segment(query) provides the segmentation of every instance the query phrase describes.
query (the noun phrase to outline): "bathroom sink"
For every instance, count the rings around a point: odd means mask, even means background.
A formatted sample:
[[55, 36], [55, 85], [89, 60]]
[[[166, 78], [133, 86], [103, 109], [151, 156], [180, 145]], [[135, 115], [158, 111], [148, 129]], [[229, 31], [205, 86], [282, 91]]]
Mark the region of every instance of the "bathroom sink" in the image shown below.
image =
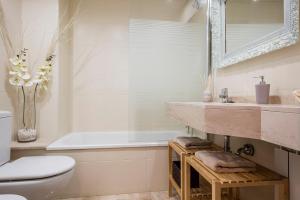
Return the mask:
[[261, 139], [278, 145], [283, 146], [300, 151], [300, 106], [284, 105], [280, 105], [274, 106], [270, 105], [266, 105], [261, 108], [262, 112], [261, 113], [261, 127], [262, 125], [261, 133]]
[[214, 134], [241, 137], [246, 138], [259, 139], [300, 151], [300, 106], [288, 105], [279, 105], [273, 104], [265, 105], [242, 103], [217, 103], [213, 102], [211, 103], [199, 102], [169, 102], [167, 105], [168, 114], [172, 117], [180, 121], [186, 125], [201, 131]]
[[170, 116], [175, 119], [180, 121], [186, 125], [192, 127], [201, 131], [204, 131], [204, 114], [205, 104], [200, 102], [169, 102], [167, 105], [167, 109], [169, 116]]
[[184, 123], [184, 124], [204, 132], [222, 135], [225, 135], [258, 139], [260, 138], [260, 107], [254, 104], [230, 103], [215, 103], [193, 102], [169, 102], [168, 105], [168, 112], [170, 116]]

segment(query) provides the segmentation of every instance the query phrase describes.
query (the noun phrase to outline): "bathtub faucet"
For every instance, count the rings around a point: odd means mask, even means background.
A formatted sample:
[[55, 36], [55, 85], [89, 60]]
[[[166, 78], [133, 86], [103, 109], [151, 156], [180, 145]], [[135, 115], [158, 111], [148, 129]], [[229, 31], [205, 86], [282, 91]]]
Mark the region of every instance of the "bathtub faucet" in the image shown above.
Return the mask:
[[189, 136], [189, 133], [192, 137], [194, 133], [194, 129], [187, 125], [186, 127], [187, 129], [187, 133]]

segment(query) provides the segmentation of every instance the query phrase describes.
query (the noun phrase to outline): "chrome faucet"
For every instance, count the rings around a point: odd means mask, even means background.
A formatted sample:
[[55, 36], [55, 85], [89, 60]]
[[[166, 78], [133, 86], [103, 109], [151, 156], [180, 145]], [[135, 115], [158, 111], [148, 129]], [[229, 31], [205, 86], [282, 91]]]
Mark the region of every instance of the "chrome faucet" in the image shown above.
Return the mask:
[[221, 88], [221, 93], [219, 94], [219, 98], [220, 98], [222, 103], [227, 103], [228, 101], [229, 96], [228, 95], [228, 88], [223, 88], [222, 90]]
[[221, 93], [219, 94], [219, 98], [220, 98], [222, 103], [234, 103], [231, 98], [229, 98], [228, 92], [228, 88], [223, 88], [222, 90], [221, 88]]

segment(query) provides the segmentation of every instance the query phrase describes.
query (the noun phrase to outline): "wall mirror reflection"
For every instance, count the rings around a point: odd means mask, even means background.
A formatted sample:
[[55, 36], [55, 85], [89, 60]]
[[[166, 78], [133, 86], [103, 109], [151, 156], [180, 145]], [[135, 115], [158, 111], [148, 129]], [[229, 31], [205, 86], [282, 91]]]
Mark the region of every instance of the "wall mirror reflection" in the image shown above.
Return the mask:
[[219, 68], [225, 67], [281, 48], [292, 45], [298, 40], [299, 24], [299, 7], [298, 0], [212, 0], [212, 16], [211, 14], [212, 24], [213, 66]]
[[225, 9], [225, 32], [226, 30], [225, 36], [226, 46], [225, 50], [227, 54], [228, 53], [236, 51], [246, 45], [254, 41], [266, 36], [271, 33], [284, 27], [284, 0], [227, 0]]

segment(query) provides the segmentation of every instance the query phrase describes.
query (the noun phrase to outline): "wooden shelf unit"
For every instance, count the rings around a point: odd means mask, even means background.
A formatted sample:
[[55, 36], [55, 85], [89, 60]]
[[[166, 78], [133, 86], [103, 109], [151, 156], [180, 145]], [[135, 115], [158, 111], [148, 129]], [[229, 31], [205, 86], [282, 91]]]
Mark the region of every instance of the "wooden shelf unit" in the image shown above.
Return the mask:
[[[173, 197], [173, 188], [175, 189], [179, 196], [181, 200], [184, 200], [185, 196], [184, 192], [186, 191], [184, 190], [185, 184], [185, 180], [184, 182], [185, 176], [184, 170], [185, 168], [186, 158], [190, 156], [195, 154], [195, 152], [202, 150], [220, 150], [221, 148], [217, 146], [213, 145], [210, 147], [197, 148], [189, 149], [184, 148], [177, 143], [172, 141], [170, 141], [168, 146], [169, 162], [169, 187], [168, 191], [169, 197]], [[172, 161], [173, 155], [173, 151], [177, 153], [179, 155], [180, 159], [180, 166], [181, 172], [180, 176], [181, 182], [181, 187], [177, 184], [172, 175], [173, 169], [172, 165], [173, 159]], [[194, 187], [192, 192], [194, 196], [201, 196], [201, 192], [203, 192], [203, 200], [207, 200], [208, 192], [205, 190], [198, 189]]]
[[[212, 200], [222, 200], [222, 189], [233, 189], [237, 192], [238, 188], [245, 187], [253, 187], [270, 186], [274, 186], [275, 190], [275, 200], [288, 200], [288, 179], [276, 173], [261, 166], [257, 166], [257, 170], [255, 172], [245, 173], [217, 173], [209, 168], [201, 161], [192, 155], [193, 156], [186, 157], [185, 162], [186, 162], [184, 172], [185, 176], [184, 177], [185, 186], [184, 190], [185, 200], [192, 200], [192, 192], [190, 186], [190, 171], [192, 167], [205, 179], [211, 184]], [[238, 191], [237, 193], [231, 193], [233, 196], [228, 197], [229, 200], [238, 200]]]

